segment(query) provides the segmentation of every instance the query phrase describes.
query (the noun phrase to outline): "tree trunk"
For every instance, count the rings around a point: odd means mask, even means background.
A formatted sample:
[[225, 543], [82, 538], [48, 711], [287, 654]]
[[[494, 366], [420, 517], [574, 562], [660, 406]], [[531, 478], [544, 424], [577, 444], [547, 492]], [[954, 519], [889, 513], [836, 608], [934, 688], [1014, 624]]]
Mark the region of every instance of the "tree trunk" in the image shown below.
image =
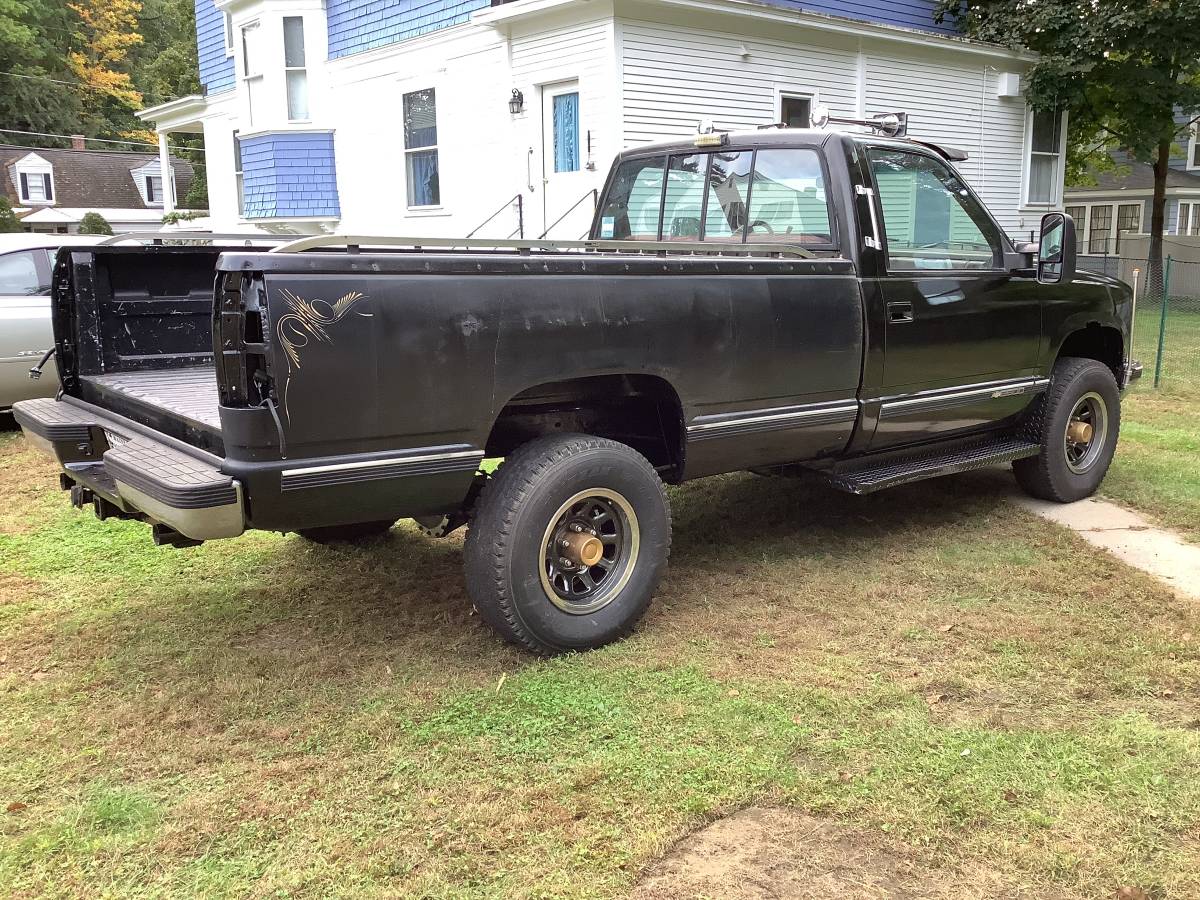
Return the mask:
[[1154, 181], [1149, 245], [1146, 276], [1146, 296], [1158, 298], [1163, 294], [1163, 236], [1166, 224], [1166, 187], [1171, 147], [1171, 141], [1159, 141], [1157, 157], [1153, 165]]

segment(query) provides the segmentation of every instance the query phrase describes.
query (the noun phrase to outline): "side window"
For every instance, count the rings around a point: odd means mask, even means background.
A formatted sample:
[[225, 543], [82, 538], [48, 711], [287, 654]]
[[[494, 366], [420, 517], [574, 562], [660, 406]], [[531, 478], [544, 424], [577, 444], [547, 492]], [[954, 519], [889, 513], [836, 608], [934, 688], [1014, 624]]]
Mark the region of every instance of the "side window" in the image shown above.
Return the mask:
[[648, 159], [632, 159], [621, 163], [614, 176], [599, 219], [598, 238], [606, 240], [634, 240], [657, 241], [661, 208], [665, 156]]
[[46, 292], [49, 286], [45, 284], [35, 256], [37, 252], [42, 252], [44, 257], [44, 251], [24, 251], [0, 255], [0, 295], [14, 296], [31, 296]]
[[905, 151], [877, 148], [869, 152], [883, 218], [888, 250], [888, 268], [893, 271], [940, 269], [972, 270], [999, 268], [1003, 244], [998, 231], [965, 185], [949, 167], [929, 156]]
[[784, 242], [806, 244], [826, 244], [832, 241], [829, 211], [823, 172], [816, 151], [805, 149], [780, 149], [776, 150], [759, 150], [755, 164], [748, 219], [749, 242]]
[[703, 240], [726, 241], [741, 240], [746, 224], [751, 162], [754, 154], [750, 151], [728, 153], [713, 153], [707, 178], [708, 186], [704, 224]]
[[698, 153], [669, 157], [662, 226], [662, 240], [698, 241], [700, 237], [705, 183], [710, 154]]

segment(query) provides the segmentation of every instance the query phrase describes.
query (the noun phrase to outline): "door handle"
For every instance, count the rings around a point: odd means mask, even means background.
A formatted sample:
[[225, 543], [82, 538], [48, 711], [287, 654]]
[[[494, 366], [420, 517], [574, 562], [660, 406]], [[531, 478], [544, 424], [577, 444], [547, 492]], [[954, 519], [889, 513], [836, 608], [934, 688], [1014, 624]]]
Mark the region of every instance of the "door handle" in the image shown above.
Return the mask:
[[895, 324], [910, 323], [914, 321], [914, 312], [912, 302], [902, 301], [900, 302], [889, 302], [887, 305], [888, 321]]

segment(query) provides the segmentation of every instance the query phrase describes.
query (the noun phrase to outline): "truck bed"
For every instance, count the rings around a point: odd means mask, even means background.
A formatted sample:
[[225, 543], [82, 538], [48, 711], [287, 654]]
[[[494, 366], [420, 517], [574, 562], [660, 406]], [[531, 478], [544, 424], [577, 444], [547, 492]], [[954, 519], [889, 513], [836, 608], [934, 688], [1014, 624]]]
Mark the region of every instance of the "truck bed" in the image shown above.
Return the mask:
[[218, 394], [215, 370], [211, 365], [178, 369], [137, 371], [82, 376], [80, 380], [92, 387], [96, 395], [117, 402], [118, 409], [122, 404], [118, 401], [134, 401], [189, 420], [197, 426], [219, 431]]

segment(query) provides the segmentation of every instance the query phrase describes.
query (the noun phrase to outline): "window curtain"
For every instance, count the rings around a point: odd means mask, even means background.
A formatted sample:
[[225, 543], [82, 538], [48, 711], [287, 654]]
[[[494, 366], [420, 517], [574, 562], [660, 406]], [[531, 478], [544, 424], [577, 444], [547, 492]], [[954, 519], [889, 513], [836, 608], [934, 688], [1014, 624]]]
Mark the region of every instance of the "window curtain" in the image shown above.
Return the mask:
[[580, 170], [579, 143], [579, 93], [570, 93], [553, 96], [553, 134], [554, 172], [571, 172]]
[[432, 151], [408, 153], [409, 172], [408, 170], [409, 206], [434, 206], [440, 203], [440, 193], [437, 151]]

